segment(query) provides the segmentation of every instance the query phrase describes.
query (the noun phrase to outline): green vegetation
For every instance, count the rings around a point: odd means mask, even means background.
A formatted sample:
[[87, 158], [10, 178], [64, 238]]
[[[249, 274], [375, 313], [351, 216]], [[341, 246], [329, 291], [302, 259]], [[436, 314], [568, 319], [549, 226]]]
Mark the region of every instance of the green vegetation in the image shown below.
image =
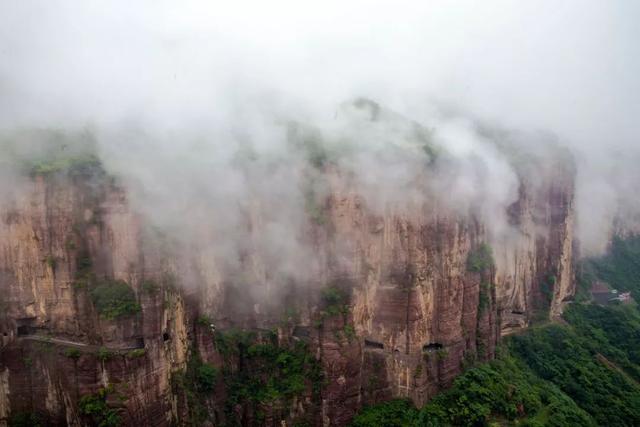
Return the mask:
[[251, 343], [257, 339], [257, 335], [253, 332], [238, 330], [240, 329], [232, 329], [224, 332], [220, 331], [216, 331], [214, 335], [214, 344], [216, 349], [223, 357], [227, 358], [238, 355], [240, 349], [248, 347]]
[[483, 314], [490, 306], [492, 298], [492, 292], [494, 285], [491, 283], [486, 282], [482, 282], [480, 286], [479, 292], [478, 313]]
[[67, 238], [65, 242], [65, 248], [70, 251], [75, 250], [77, 247], [75, 240], [72, 236], [71, 236]]
[[519, 425], [589, 426], [594, 424], [588, 415], [574, 404], [570, 399], [554, 386], [538, 378], [516, 359], [506, 353], [489, 363], [470, 370], [455, 380], [454, 385], [451, 389], [438, 395], [421, 410], [421, 420], [430, 422], [422, 425], [485, 425], [498, 420], [520, 421]]
[[8, 423], [8, 427], [40, 427], [45, 425], [42, 421], [38, 414], [30, 412], [20, 412], [10, 417]]
[[205, 392], [209, 392], [213, 391], [217, 381], [218, 375], [218, 371], [213, 365], [206, 363], [202, 363], [197, 367], [196, 374], [196, 380], [197, 388]]
[[188, 361], [186, 370], [174, 373], [171, 378], [171, 382], [173, 393], [179, 395], [183, 395], [186, 400], [189, 411], [188, 419], [184, 420], [185, 424], [196, 427], [201, 425], [209, 418], [209, 414], [206, 405], [207, 398], [214, 387], [217, 380], [217, 373], [213, 376], [207, 373], [200, 379], [199, 372], [204, 369], [204, 373], [208, 370], [205, 365], [200, 356], [195, 349], [192, 349], [191, 356]]
[[376, 426], [397, 427], [418, 426], [419, 412], [410, 401], [397, 399], [366, 408], [356, 416], [351, 425], [354, 427], [372, 427]]
[[146, 355], [146, 350], [143, 348], [139, 348], [141, 349], [136, 349], [132, 350], [127, 353], [127, 358], [130, 359], [134, 359], [138, 358], [143, 357]]
[[600, 257], [587, 259], [581, 263], [580, 268], [579, 282], [583, 288], [588, 288], [592, 281], [597, 279], [609, 283], [612, 287], [621, 291], [631, 291], [632, 295], [636, 300], [640, 300], [640, 236], [633, 236], [626, 239], [618, 237], [613, 238], [609, 252], [605, 255]]
[[[50, 129], [27, 129], [0, 133], [0, 158], [11, 167], [19, 165], [23, 172], [32, 176], [46, 176], [61, 173], [83, 176], [103, 172], [100, 161], [97, 156], [97, 147], [96, 140], [89, 131], [73, 132], [67, 132]], [[1, 161], [0, 167], [4, 167]]]
[[108, 394], [111, 391], [108, 389], [100, 389], [97, 393], [84, 396], [79, 400], [79, 408], [80, 412], [92, 425], [100, 427], [116, 427], [121, 425], [121, 420], [116, 410], [109, 407], [106, 402]]
[[93, 303], [99, 314], [105, 318], [110, 320], [132, 315], [140, 312], [140, 307], [136, 299], [133, 289], [125, 282], [121, 280], [103, 280], [90, 289], [90, 295]]
[[95, 282], [95, 276], [92, 271], [92, 262], [89, 254], [85, 251], [81, 251], [76, 258], [76, 271], [75, 278], [73, 284], [74, 289], [79, 290], [77, 291], [88, 289], [90, 283]]
[[96, 355], [100, 361], [104, 362], [110, 360], [115, 354], [111, 351], [103, 347], [101, 347], [98, 351]]
[[354, 327], [351, 325], [345, 325], [343, 329], [343, 331], [345, 338], [349, 341], [347, 342], [352, 342], [356, 337], [356, 333]]
[[73, 359], [77, 359], [80, 357], [81, 353], [77, 348], [69, 347], [71, 348], [67, 348], [64, 353], [66, 357]]
[[216, 387], [224, 387], [226, 398], [222, 409], [228, 425], [241, 425], [236, 411], [239, 406], [247, 409], [247, 413], [254, 425], [262, 425], [266, 409], [283, 417], [288, 417], [288, 406], [295, 397], [299, 398], [310, 395], [318, 399], [322, 379], [320, 365], [304, 343], [299, 342], [289, 345], [278, 345], [277, 333], [268, 331], [259, 333], [235, 330], [225, 332], [216, 331], [214, 338], [215, 349], [225, 358], [222, 367], [218, 368], [202, 361], [196, 352], [192, 353], [186, 372], [174, 375], [173, 382], [176, 391], [183, 391], [191, 408], [190, 421], [193, 425], [201, 425], [207, 418], [211, 412], [206, 410], [207, 398]]
[[319, 225], [324, 225], [328, 221], [325, 211], [324, 207], [321, 201], [322, 197], [315, 188], [315, 184], [312, 180], [306, 187], [304, 192], [304, 196], [305, 210], [310, 217], [313, 222]]
[[347, 314], [349, 309], [349, 296], [345, 291], [335, 286], [328, 286], [321, 291], [321, 298], [323, 310], [324, 313], [329, 316], [333, 316], [341, 314]]
[[[599, 425], [617, 426], [640, 425], [640, 387], [615, 365], [598, 353], [598, 347], [588, 338], [578, 333], [570, 327], [559, 325], [551, 325], [543, 328], [536, 328], [521, 336], [514, 337], [511, 342], [512, 351], [532, 369], [539, 377], [555, 384], [596, 420]], [[581, 313], [573, 313], [573, 319], [588, 322], [582, 318], [588, 311]], [[619, 349], [611, 347], [610, 351], [618, 351]]]
[[287, 138], [293, 149], [300, 152], [313, 167], [320, 169], [324, 167], [331, 159], [321, 135], [320, 131], [311, 127], [295, 122], [290, 122], [287, 131]]
[[197, 319], [196, 318], [196, 323], [201, 326], [205, 327], [209, 327], [213, 322], [211, 318], [209, 316], [200, 314], [202, 315], [199, 315]]
[[492, 250], [490, 246], [486, 243], [482, 243], [474, 249], [469, 252], [467, 260], [467, 270], [471, 272], [485, 272], [490, 269], [494, 266], [494, 262]]
[[72, 175], [86, 175], [91, 174], [97, 170], [101, 170], [101, 163], [95, 154], [72, 155], [67, 157], [62, 154], [61, 155], [45, 159], [35, 160], [26, 164], [30, 175], [34, 176], [39, 175], [50, 175], [61, 172], [66, 172]]
[[148, 279], [142, 282], [141, 287], [143, 292], [148, 295], [152, 296], [157, 295], [158, 291], [159, 293], [160, 288], [156, 282], [152, 280]]
[[310, 393], [318, 398], [322, 377], [320, 364], [302, 341], [285, 346], [278, 345], [277, 333], [271, 331], [259, 337], [256, 333], [236, 330], [215, 333], [215, 346], [219, 353], [223, 355], [225, 362], [221, 373], [227, 396], [225, 411], [229, 420], [235, 419], [234, 410], [237, 405], [248, 407], [259, 425], [265, 406], [280, 412], [286, 417], [286, 408], [293, 398]]
[[55, 257], [52, 255], [47, 255], [44, 261], [51, 270], [55, 270], [57, 265], [57, 261]]
[[238, 345], [238, 357], [245, 362], [242, 369], [234, 370], [227, 368], [223, 369], [223, 376], [228, 396], [226, 407], [227, 416], [231, 416], [234, 407], [239, 404], [250, 406], [260, 419], [261, 407], [265, 405], [284, 410], [293, 397], [302, 395], [308, 391], [319, 392], [321, 377], [321, 370], [319, 364], [309, 351], [304, 343], [298, 342], [289, 347], [278, 346], [274, 339], [272, 342], [255, 342], [246, 347]]
[[565, 312], [564, 317], [570, 322], [574, 329], [584, 340], [583, 344], [588, 346], [593, 352], [599, 352], [620, 367], [637, 381], [640, 381], [640, 338], [640, 313], [632, 306], [601, 307], [596, 305], [587, 306], [574, 304]]

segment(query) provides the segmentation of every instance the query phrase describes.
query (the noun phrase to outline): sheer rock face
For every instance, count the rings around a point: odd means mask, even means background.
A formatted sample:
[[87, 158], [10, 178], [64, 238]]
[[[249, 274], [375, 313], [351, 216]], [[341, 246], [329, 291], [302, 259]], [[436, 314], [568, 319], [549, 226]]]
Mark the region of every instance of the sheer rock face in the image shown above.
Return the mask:
[[[28, 190], [0, 211], [0, 332], [3, 340], [0, 355], [0, 421], [17, 412], [38, 412], [46, 415], [53, 425], [83, 425], [77, 403], [80, 397], [111, 385], [110, 405], [118, 410], [125, 424], [165, 425], [188, 412], [186, 400], [171, 390], [170, 374], [184, 368], [191, 348], [196, 347], [205, 361], [221, 364], [207, 325], [195, 320], [205, 315], [219, 328], [278, 328], [281, 341], [292, 341], [295, 323], [310, 330], [307, 339], [323, 366], [325, 379], [319, 401], [300, 402], [296, 410], [311, 412], [318, 425], [345, 425], [363, 405], [394, 397], [410, 397], [419, 405], [449, 385], [469, 362], [492, 359], [500, 336], [528, 325], [536, 310], [548, 309], [551, 316], [560, 315], [564, 300], [573, 294], [573, 176], [560, 170], [546, 181], [532, 186], [522, 179], [518, 201], [508, 209], [513, 232], [499, 238], [490, 237], [485, 225], [471, 215], [461, 215], [440, 206], [388, 207], [384, 212], [372, 214], [360, 196], [336, 174], [328, 178], [330, 194], [323, 209], [323, 225], [312, 223], [301, 234], [313, 252], [305, 279], [285, 286], [269, 274], [268, 262], [249, 250], [239, 259], [245, 278], [229, 272], [218, 258], [204, 223], [201, 241], [172, 245], [152, 233], [128, 203], [126, 192], [104, 179], [34, 178]], [[109, 321], [98, 314], [80, 277], [89, 270], [96, 276], [123, 280], [132, 285], [141, 308], [137, 315]], [[320, 290], [329, 285], [349, 294], [346, 311], [322, 316]], [[467, 255], [485, 241], [493, 247], [494, 265], [481, 271], [468, 271]], [[247, 214], [250, 233], [260, 233], [260, 213]], [[295, 306], [299, 319], [282, 324], [283, 308]], [[212, 396], [212, 405], [224, 401], [224, 390]], [[144, 345], [145, 353], [133, 358], [130, 349]], [[78, 348], [80, 355], [72, 355], [68, 348]], [[159, 287], [144, 287], [150, 279]]]

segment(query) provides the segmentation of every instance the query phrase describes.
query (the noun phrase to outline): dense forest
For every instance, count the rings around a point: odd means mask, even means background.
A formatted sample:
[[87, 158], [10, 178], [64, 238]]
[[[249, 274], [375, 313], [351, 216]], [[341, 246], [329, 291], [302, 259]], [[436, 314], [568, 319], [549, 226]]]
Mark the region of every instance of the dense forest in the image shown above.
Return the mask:
[[625, 239], [614, 238], [609, 252], [601, 257], [583, 260], [578, 272], [579, 289], [577, 302], [567, 307], [563, 316], [564, 322], [534, 326], [523, 333], [504, 339], [495, 361], [473, 367], [457, 378], [450, 389], [438, 395], [423, 408], [417, 409], [409, 401], [397, 400], [366, 408], [354, 419], [353, 426], [548, 426], [640, 426], [640, 312], [635, 304], [599, 306], [589, 300], [588, 287], [595, 280], [600, 280], [621, 291], [631, 291], [636, 300], [640, 295], [640, 236]]

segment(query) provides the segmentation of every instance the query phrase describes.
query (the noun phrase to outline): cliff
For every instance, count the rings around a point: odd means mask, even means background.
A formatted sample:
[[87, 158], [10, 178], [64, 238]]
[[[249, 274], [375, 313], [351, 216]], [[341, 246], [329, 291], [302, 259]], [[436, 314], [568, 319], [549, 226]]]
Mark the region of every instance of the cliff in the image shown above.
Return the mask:
[[[97, 419], [117, 418], [125, 425], [201, 424], [278, 425], [306, 419], [311, 425], [345, 425], [362, 406], [394, 397], [408, 397], [420, 405], [448, 385], [468, 365], [492, 358], [501, 336], [527, 326], [535, 319], [557, 316], [573, 293], [573, 171], [559, 158], [542, 180], [531, 181], [528, 174], [521, 174], [518, 199], [507, 211], [512, 233], [495, 238], [478, 218], [427, 201], [372, 210], [344, 173], [330, 166], [322, 169], [328, 195], [298, 233], [314, 254], [304, 262], [305, 276], [285, 281], [269, 271], [270, 262], [249, 244], [232, 270], [220, 258], [206, 224], [190, 242], [176, 241], [150, 226], [132, 206], [126, 189], [97, 167], [73, 173], [67, 171], [35, 175], [16, 199], [3, 205], [0, 214], [0, 334], [0, 424], [16, 416], [35, 414], [53, 425], [89, 425]], [[264, 210], [248, 208], [245, 222], [248, 237], [265, 232]], [[202, 366], [214, 367], [210, 382]]]

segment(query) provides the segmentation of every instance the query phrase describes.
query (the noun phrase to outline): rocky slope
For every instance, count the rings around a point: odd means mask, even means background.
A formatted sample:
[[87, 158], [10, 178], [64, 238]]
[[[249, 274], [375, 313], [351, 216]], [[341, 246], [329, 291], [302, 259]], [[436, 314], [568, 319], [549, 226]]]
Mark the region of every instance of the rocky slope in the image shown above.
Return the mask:
[[[573, 171], [560, 158], [546, 178], [533, 184], [522, 174], [518, 200], [507, 211], [514, 232], [495, 240], [478, 219], [428, 202], [372, 212], [344, 174], [329, 167], [323, 171], [329, 191], [316, 216], [299, 232], [314, 251], [305, 278], [283, 284], [268, 271], [269, 262], [248, 247], [232, 272], [219, 259], [205, 226], [191, 243], [176, 242], [149, 226], [129, 203], [127, 191], [97, 168], [35, 175], [16, 200], [3, 205], [0, 214], [0, 335], [0, 425], [21, 414], [36, 414], [53, 425], [90, 425], [98, 417], [116, 415], [124, 425], [180, 425], [197, 418], [199, 424], [278, 425], [304, 420], [313, 425], [345, 425], [362, 406], [393, 397], [409, 397], [420, 405], [449, 384], [470, 362], [490, 359], [501, 336], [528, 325], [535, 318], [558, 315], [573, 292]], [[309, 356], [301, 370], [304, 385], [258, 401], [234, 392], [243, 389], [239, 381], [255, 372], [254, 360], [266, 366], [257, 375], [268, 375], [269, 355], [258, 352], [270, 343], [283, 350], [304, 342]], [[210, 389], [193, 391], [177, 378], [187, 377], [194, 357], [217, 368], [218, 377]], [[98, 290], [119, 287], [118, 301], [126, 300], [130, 288], [133, 305], [116, 307], [120, 312], [104, 311]], [[248, 209], [246, 223], [248, 234], [261, 233], [261, 211]], [[87, 396], [99, 396], [101, 415], [87, 409]], [[312, 363], [318, 363], [321, 374], [311, 379]], [[275, 369], [286, 373], [286, 363], [278, 358]], [[278, 357], [298, 355], [279, 350]]]

